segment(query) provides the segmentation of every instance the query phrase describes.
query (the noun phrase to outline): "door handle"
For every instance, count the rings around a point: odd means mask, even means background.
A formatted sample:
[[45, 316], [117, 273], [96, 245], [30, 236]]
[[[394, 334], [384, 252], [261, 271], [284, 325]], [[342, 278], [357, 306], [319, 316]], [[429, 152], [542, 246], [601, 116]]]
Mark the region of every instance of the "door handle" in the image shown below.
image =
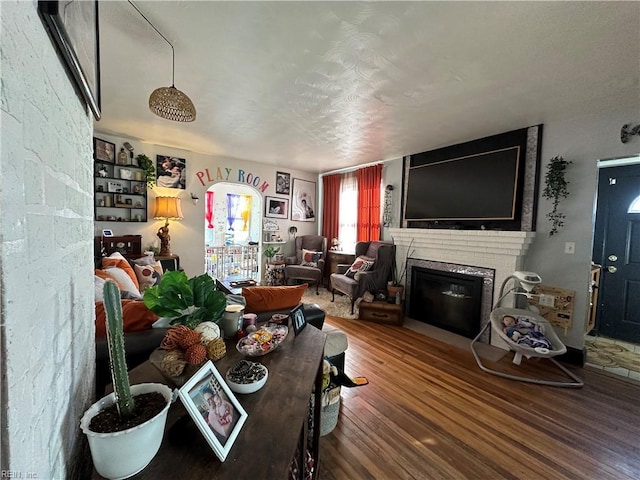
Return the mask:
[[613, 262], [617, 261], [618, 257], [615, 255], [613, 254], [608, 257], [608, 260]]
[[617, 272], [617, 268], [614, 266], [608, 266], [607, 269], [609, 273], [613, 273], [612, 274]]

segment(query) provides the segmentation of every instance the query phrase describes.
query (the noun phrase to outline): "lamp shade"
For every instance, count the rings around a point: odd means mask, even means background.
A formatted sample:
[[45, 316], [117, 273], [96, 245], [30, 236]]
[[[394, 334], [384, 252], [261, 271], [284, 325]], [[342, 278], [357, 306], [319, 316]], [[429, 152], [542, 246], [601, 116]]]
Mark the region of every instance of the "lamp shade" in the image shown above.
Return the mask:
[[180, 198], [176, 197], [168, 197], [160, 196], [156, 198], [154, 218], [158, 220], [164, 219], [169, 220], [179, 220], [183, 219], [183, 216], [180, 205]]
[[173, 86], [169, 87], [162, 87], [153, 91], [149, 99], [149, 108], [155, 114], [166, 119], [181, 122], [193, 122], [196, 117], [196, 111], [192, 102], [188, 96]]

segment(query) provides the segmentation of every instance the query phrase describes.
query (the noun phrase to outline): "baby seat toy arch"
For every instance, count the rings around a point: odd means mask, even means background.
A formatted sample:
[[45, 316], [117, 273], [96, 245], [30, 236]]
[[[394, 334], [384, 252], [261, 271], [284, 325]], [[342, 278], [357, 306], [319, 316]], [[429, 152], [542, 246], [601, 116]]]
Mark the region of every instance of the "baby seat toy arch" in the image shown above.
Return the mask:
[[[477, 364], [482, 371], [508, 379], [543, 385], [560, 387], [579, 388], [583, 386], [583, 382], [574, 374], [552, 357], [566, 353], [566, 347], [559, 338], [550, 323], [541, 316], [534, 312], [526, 309], [500, 307], [501, 302], [510, 294], [532, 296], [531, 292], [534, 286], [542, 281], [537, 274], [530, 272], [516, 272], [503, 281], [500, 291], [500, 296], [490, 315], [490, 321], [481, 330], [471, 343], [471, 349]], [[558, 381], [514, 375], [490, 369], [483, 364], [475, 348], [476, 344], [490, 324], [497, 335], [505, 341], [510, 350], [514, 351], [513, 364], [520, 365], [523, 356], [528, 359], [532, 357], [538, 357], [547, 358], [565, 373], [572, 381]], [[516, 284], [504, 294], [505, 287], [511, 279]], [[527, 291], [523, 293], [519, 287]]]

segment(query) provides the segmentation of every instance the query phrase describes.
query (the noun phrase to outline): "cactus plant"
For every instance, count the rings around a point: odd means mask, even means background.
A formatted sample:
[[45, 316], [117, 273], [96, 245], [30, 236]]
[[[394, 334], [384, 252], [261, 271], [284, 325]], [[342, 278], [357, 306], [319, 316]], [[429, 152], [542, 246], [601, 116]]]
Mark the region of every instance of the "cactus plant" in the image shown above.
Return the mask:
[[104, 303], [106, 315], [106, 322], [107, 340], [110, 358], [110, 366], [115, 397], [117, 407], [120, 417], [130, 417], [134, 411], [134, 399], [131, 392], [126, 363], [125, 358], [125, 352], [123, 326], [123, 319], [120, 292], [116, 283], [108, 279], [104, 285]]

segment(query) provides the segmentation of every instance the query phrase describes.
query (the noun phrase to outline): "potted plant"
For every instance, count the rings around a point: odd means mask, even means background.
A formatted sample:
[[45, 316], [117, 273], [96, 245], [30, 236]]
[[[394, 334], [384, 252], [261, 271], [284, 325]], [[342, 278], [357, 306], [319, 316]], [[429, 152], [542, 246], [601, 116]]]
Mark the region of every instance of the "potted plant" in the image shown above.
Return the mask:
[[138, 154], [136, 158], [139, 167], [143, 169], [145, 177], [145, 181], [147, 185], [147, 188], [152, 189], [155, 185], [155, 168], [153, 163], [150, 158], [143, 154]]
[[[405, 256], [399, 267], [398, 268], [397, 259], [392, 266], [392, 280], [390, 280], [387, 286], [387, 292], [389, 297], [394, 298], [399, 293], [401, 297], [404, 289], [403, 281], [406, 274], [406, 264], [409, 257], [412, 256], [416, 249], [412, 250], [413, 238], [407, 248]], [[392, 236], [392, 243], [395, 245], [395, 241]]]
[[184, 271], [169, 271], [163, 275], [158, 285], [146, 289], [143, 297], [143, 301], [147, 308], [161, 317], [169, 318], [172, 325], [181, 324], [193, 329], [206, 320], [217, 324], [224, 313], [226, 305], [226, 297], [224, 293], [216, 289], [215, 282], [207, 273], [188, 279]]
[[557, 156], [552, 158], [547, 166], [547, 171], [545, 175], [545, 186], [542, 194], [543, 198], [551, 199], [553, 203], [552, 211], [546, 215], [552, 223], [552, 227], [549, 233], [550, 236], [555, 235], [560, 227], [564, 226], [565, 214], [558, 211], [559, 202], [561, 198], [565, 198], [570, 194], [567, 187], [568, 183], [565, 179], [565, 172], [567, 168], [572, 162], [564, 160], [562, 156]]
[[267, 258], [267, 263], [271, 263], [273, 257], [280, 251], [280, 247], [274, 247], [271, 245], [266, 245], [268, 246], [264, 248], [263, 252], [264, 254]]
[[104, 301], [107, 323], [107, 338], [114, 392], [95, 403], [86, 411], [81, 420], [81, 430], [87, 435], [94, 466], [99, 474], [108, 479], [124, 479], [136, 474], [147, 466], [159, 450], [162, 440], [168, 411], [172, 398], [172, 390], [165, 385], [149, 383], [130, 386], [125, 358], [123, 322], [120, 293], [115, 281], [107, 280], [104, 286]]

